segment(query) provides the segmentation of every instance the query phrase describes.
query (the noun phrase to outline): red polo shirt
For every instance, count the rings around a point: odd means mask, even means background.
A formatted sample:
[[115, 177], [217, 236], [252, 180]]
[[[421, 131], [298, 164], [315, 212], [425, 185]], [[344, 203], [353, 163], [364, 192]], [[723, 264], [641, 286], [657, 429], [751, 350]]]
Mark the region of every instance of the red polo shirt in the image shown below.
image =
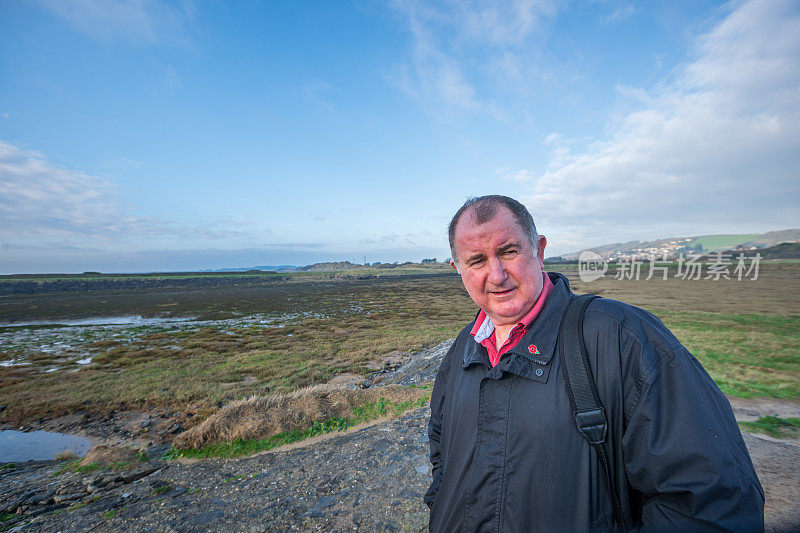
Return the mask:
[[498, 350], [496, 345], [494, 324], [482, 309], [479, 314], [471, 331], [471, 335], [482, 345], [487, 349], [492, 367], [498, 364], [502, 356], [514, 347], [529, 330], [533, 323], [544, 307], [547, 298], [554, 286], [548, 275], [543, 272], [544, 280], [542, 290], [534, 306], [529, 313], [524, 316], [512, 330], [502, 347]]

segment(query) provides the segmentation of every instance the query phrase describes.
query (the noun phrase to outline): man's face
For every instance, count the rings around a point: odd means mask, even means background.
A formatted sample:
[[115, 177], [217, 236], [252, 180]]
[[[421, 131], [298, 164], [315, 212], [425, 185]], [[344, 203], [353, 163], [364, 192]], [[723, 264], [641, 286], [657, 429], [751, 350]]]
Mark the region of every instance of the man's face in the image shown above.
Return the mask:
[[[539, 237], [538, 253], [534, 252], [533, 247], [510, 211], [501, 205], [492, 219], [482, 224], [477, 224], [473, 210], [464, 213], [456, 226], [454, 238], [459, 270], [465, 287], [473, 301], [491, 318], [496, 327], [515, 324], [533, 308], [543, 286], [542, 262], [546, 240], [543, 236]], [[456, 267], [451, 261], [451, 266]]]

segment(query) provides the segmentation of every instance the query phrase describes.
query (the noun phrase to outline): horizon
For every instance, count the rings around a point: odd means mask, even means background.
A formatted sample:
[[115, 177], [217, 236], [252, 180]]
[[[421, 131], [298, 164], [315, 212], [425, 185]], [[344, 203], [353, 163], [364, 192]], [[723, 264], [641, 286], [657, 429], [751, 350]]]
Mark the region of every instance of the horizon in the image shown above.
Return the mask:
[[[236, 266], [230, 265], [213, 268], [181, 269], [166, 270], [102, 271], [95, 269], [91, 269], [79, 272], [75, 271], [69, 272], [62, 271], [58, 272], [0, 272], [0, 276], [51, 275], [63, 275], [90, 274], [95, 273], [105, 275], [124, 274], [146, 274], [201, 273], [245, 272], [249, 270], [259, 270], [267, 267], [271, 270], [292, 269], [327, 263], [349, 263], [354, 266], [374, 266], [378, 264], [421, 264], [424, 259], [432, 259], [439, 263], [448, 263], [450, 259], [449, 253], [446, 257], [426, 257], [418, 259], [403, 258], [392, 261], [368, 261], [365, 255], [360, 263], [357, 258], [322, 261], [318, 261], [302, 264], [255, 264], [248, 266]], [[645, 243], [655, 241], [671, 239], [696, 238], [714, 236], [739, 235], [741, 234], [720, 234], [662, 237], [645, 241], [636, 239], [590, 246], [585, 249], [577, 250], [557, 255], [545, 255], [545, 261], [564, 256], [574, 255], [585, 250], [590, 250], [606, 246], [630, 243]], [[788, 231], [800, 231], [800, 228], [786, 228], [765, 232], [758, 235]], [[783, 244], [797, 241], [785, 241]], [[573, 258], [566, 261], [574, 261]]]
[[212, 5], [191, 1], [108, 0], [37, 1], [0, 4], [0, 230], [0, 273], [171, 272], [246, 268], [237, 265], [302, 265], [339, 261], [388, 263], [450, 257], [445, 225], [467, 197], [501, 193], [518, 199], [530, 209], [540, 233], [547, 236], [549, 258], [607, 244], [701, 235], [761, 233], [800, 226], [800, 5], [790, 0], [772, 0], [571, 4], [555, 0], [477, 3], [433, 3], [408, 0], [345, 3]]

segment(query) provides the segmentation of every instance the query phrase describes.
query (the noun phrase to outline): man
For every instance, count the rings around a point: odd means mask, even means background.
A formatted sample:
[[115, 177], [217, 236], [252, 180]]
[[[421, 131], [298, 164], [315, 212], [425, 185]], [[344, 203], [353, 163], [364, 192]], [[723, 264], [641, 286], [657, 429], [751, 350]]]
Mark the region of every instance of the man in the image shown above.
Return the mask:
[[433, 482], [424, 499], [431, 509], [431, 531], [577, 531], [639, 528], [644, 531], [763, 530], [763, 492], [727, 400], [697, 361], [655, 316], [645, 311], [610, 299], [594, 299], [585, 312], [583, 330], [589, 363], [609, 422], [606, 443], [613, 485], [622, 509], [623, 524], [616, 523], [604, 473], [594, 452], [578, 431], [562, 375], [562, 362], [556, 353], [559, 325], [571, 293], [566, 277], [542, 272], [546, 238], [538, 235], [530, 214], [522, 204], [505, 196], [487, 196], [466, 201], [449, 226], [452, 266], [460, 273], [464, 286], [481, 311], [474, 322], [462, 330], [443, 361], [433, 388], [429, 429]]

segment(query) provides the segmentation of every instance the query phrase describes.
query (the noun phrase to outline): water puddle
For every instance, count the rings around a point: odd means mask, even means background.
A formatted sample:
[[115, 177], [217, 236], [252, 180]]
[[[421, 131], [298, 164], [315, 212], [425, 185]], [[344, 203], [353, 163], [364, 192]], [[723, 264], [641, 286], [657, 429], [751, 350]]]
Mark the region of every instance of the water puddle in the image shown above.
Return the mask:
[[0, 323], [0, 327], [52, 326], [91, 326], [114, 325], [145, 326], [159, 325], [165, 323], [182, 322], [193, 319], [189, 318], [145, 318], [139, 315], [130, 315], [126, 316], [106, 317], [93, 318], [75, 319], [48, 320], [21, 322], [12, 322]]
[[0, 434], [0, 462], [21, 462], [29, 460], [51, 460], [58, 454], [65, 451], [71, 451], [80, 456], [84, 456], [92, 446], [92, 442], [88, 439], [73, 435], [41, 431], [25, 432], [14, 430], [2, 430]]

